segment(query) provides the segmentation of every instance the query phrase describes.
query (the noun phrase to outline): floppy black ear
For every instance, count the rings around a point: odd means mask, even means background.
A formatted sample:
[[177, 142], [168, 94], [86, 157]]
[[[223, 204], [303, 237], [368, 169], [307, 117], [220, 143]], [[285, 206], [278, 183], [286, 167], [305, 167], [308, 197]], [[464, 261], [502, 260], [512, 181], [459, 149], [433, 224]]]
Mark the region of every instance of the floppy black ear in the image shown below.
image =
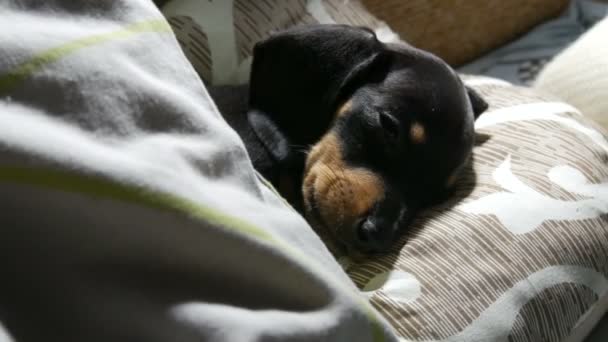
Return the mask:
[[283, 31], [257, 43], [254, 48], [250, 82], [250, 91], [249, 102], [250, 108], [258, 110], [261, 115], [266, 115], [293, 145], [308, 146], [319, 140], [329, 127], [335, 116], [336, 97], [344, 90], [360, 81], [370, 65], [374, 64], [379, 52], [385, 48], [370, 30], [340, 25], [314, 25], [298, 27]]
[[339, 105], [348, 95], [353, 93], [357, 88], [367, 83], [372, 83], [381, 80], [386, 75], [388, 67], [390, 63], [390, 55], [387, 51], [381, 50], [362, 60], [353, 67], [344, 78], [342, 82], [334, 95], [334, 99], [335, 105]]
[[257, 137], [258, 137], [266, 149], [279, 164], [287, 162], [290, 156], [290, 151], [288, 139], [267, 114], [254, 109], [248, 111], [247, 116], [248, 121]]
[[487, 110], [489, 105], [488, 104], [475, 90], [467, 86], [466, 88], [473, 110], [475, 119], [477, 119], [481, 114]]

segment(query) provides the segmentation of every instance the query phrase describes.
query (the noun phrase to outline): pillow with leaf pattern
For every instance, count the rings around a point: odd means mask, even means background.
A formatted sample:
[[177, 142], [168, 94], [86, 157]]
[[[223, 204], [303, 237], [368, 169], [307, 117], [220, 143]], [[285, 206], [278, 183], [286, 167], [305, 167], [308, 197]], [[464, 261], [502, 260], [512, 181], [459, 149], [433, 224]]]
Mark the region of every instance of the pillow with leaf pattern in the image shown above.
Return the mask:
[[458, 185], [458, 195], [450, 201], [423, 214], [389, 254], [356, 263], [345, 257], [340, 258], [349, 275], [378, 310], [387, 318], [404, 341], [581, 341], [608, 309], [608, 140], [602, 129], [584, 118], [576, 108], [526, 88], [483, 77], [464, 77], [465, 83], [479, 91], [490, 104], [490, 109], [476, 121], [477, 139], [472, 166]]

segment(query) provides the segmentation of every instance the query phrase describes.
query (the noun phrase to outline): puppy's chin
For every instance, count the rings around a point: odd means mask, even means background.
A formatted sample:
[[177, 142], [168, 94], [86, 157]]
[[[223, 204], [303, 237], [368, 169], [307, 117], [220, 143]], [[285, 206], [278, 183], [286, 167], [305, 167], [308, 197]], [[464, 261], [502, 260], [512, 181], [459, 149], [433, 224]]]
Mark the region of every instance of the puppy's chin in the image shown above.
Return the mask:
[[337, 238], [334, 232], [326, 225], [320, 221], [317, 214], [311, 212], [307, 209], [305, 213], [305, 217], [307, 221], [313, 229], [318, 235], [330, 252], [337, 258], [348, 254], [348, 250], [347, 246], [344, 242]]
[[338, 213], [343, 213], [344, 207], [342, 201], [327, 201], [324, 192], [315, 185], [319, 175], [314, 172], [310, 172], [305, 175], [303, 187], [303, 193], [305, 218], [321, 238], [329, 249], [335, 256], [347, 255], [352, 248], [354, 235], [353, 228], [344, 221], [345, 215]]
[[[345, 245], [349, 243], [339, 236], [339, 233], [344, 231], [342, 222], [333, 220], [331, 221], [326, 218], [323, 212], [328, 211], [323, 209], [317, 200], [321, 195], [314, 186], [310, 184], [318, 177], [314, 174], [310, 174], [305, 177], [303, 189], [303, 194], [305, 214], [306, 219], [332, 252], [337, 255], [342, 254], [346, 251]], [[334, 211], [338, 211], [341, 209], [333, 208]]]
[[355, 240], [357, 224], [336, 220], [336, 216], [331, 216], [328, 221], [322, 213], [334, 210], [335, 213], [341, 210], [337, 208], [329, 208], [325, 210], [320, 209], [320, 204], [315, 200], [318, 196], [313, 187], [304, 190], [304, 198], [305, 218], [320, 237], [332, 254], [337, 257], [343, 256], [347, 256], [353, 261], [358, 263], [368, 259], [374, 255], [364, 252], [362, 249], [358, 248]]
[[331, 229], [324, 223], [319, 221], [319, 215], [308, 209], [307, 208], [305, 216], [306, 220], [317, 233], [328, 249], [336, 258], [346, 257], [351, 261], [355, 263], [361, 263], [370, 259], [373, 255], [364, 252], [356, 248], [353, 239], [337, 235], [337, 231], [343, 231], [345, 230]]

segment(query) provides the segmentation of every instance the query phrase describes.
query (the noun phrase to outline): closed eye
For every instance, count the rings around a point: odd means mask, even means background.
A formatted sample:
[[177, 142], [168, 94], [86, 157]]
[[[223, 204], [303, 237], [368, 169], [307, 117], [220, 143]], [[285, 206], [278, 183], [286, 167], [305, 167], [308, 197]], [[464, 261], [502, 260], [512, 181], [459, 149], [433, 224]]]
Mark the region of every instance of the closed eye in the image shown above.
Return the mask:
[[391, 143], [397, 143], [399, 140], [400, 132], [400, 128], [399, 121], [391, 115], [385, 112], [380, 112], [380, 116], [379, 119], [381, 127], [387, 139]]

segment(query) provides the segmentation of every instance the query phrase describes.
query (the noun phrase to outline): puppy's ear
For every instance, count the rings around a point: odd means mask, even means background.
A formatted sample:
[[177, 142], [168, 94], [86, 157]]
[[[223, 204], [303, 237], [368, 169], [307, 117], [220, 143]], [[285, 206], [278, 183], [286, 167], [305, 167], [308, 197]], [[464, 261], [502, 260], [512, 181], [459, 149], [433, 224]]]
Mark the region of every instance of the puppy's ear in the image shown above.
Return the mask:
[[475, 119], [477, 119], [481, 114], [487, 110], [489, 106], [487, 102], [473, 89], [467, 86], [466, 88], [468, 95], [470, 101], [472, 106]]
[[337, 96], [345, 89], [360, 81], [370, 65], [374, 65], [380, 51], [386, 49], [371, 30], [341, 25], [312, 25], [292, 28], [276, 34], [256, 44], [254, 48], [250, 82], [250, 108], [254, 108], [268, 115], [276, 125], [294, 144], [307, 145], [314, 143], [327, 129], [333, 119]]
[[250, 110], [247, 114], [247, 118], [254, 132], [267, 150], [275, 160], [280, 164], [286, 163], [290, 156], [290, 149], [288, 140], [268, 115], [257, 110]]
[[391, 55], [386, 50], [381, 50], [367, 58], [363, 59], [350, 70], [343, 80], [335, 95], [335, 101], [337, 106], [341, 102], [359, 87], [366, 83], [372, 83], [381, 81], [386, 76], [390, 62]]

